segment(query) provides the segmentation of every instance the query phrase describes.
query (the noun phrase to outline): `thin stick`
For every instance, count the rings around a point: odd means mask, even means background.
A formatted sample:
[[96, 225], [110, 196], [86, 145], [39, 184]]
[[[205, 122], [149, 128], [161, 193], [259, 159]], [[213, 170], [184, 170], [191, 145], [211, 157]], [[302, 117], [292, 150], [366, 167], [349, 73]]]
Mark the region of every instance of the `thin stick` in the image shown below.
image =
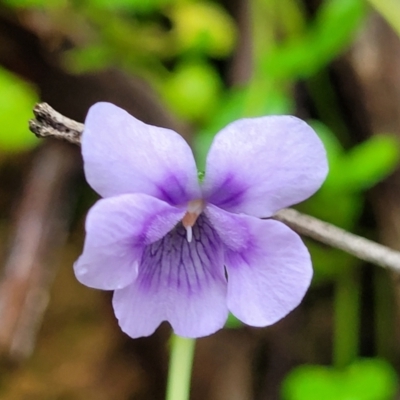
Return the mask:
[[[277, 213], [274, 218], [286, 224], [299, 233], [336, 248], [340, 249], [361, 259], [389, 269], [400, 274], [400, 252], [396, 251], [367, 239], [361, 237], [310, 216], [302, 214], [296, 210], [290, 209], [284, 209]], [[85, 126], [60, 114], [45, 103], [35, 105], [34, 112], [36, 119], [30, 121], [30, 128], [33, 133], [40, 138], [51, 137], [68, 141], [72, 143], [80, 145], [80, 138]]]
[[293, 209], [284, 209], [277, 213], [274, 218], [286, 224], [299, 233], [336, 248], [340, 249], [353, 255], [365, 261], [370, 262], [389, 269], [399, 273], [400, 271], [400, 252], [391, 249], [387, 247], [372, 241], [353, 234], [342, 229], [313, 217], [301, 213]]
[[80, 146], [80, 140], [84, 127], [84, 125], [66, 117], [56, 111], [46, 103], [39, 103], [34, 107], [33, 112], [36, 118], [29, 121], [29, 129], [39, 138], [44, 138], [51, 137], [67, 141]]

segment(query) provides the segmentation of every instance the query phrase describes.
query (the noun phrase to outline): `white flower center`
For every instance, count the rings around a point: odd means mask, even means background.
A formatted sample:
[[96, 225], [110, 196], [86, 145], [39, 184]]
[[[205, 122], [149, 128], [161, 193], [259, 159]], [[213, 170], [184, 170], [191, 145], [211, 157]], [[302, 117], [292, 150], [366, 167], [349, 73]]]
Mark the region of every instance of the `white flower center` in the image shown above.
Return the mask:
[[187, 234], [187, 241], [191, 243], [192, 237], [192, 228], [194, 225], [197, 219], [204, 209], [205, 208], [205, 204], [204, 200], [200, 199], [196, 199], [189, 202], [187, 207], [187, 211], [182, 220], [182, 223], [186, 230]]

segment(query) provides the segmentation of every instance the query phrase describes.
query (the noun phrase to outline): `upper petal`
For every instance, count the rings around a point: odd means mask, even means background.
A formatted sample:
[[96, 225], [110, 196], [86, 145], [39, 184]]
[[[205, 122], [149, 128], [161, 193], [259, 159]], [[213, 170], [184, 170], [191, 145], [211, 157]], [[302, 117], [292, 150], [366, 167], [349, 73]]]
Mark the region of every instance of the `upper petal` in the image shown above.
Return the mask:
[[226, 281], [224, 273], [222, 248], [220, 240], [204, 215], [201, 214], [193, 228], [193, 237], [190, 243], [186, 240], [186, 231], [181, 224], [160, 240], [146, 247], [140, 264], [138, 277], [131, 285], [120, 290], [115, 291], [113, 301], [114, 310], [123, 331], [133, 338], [151, 335], [162, 321], [169, 321], [176, 334], [186, 337], [199, 337], [208, 335], [223, 327], [228, 314], [226, 302]]
[[254, 326], [266, 326], [274, 323], [285, 316], [298, 305], [304, 296], [310, 284], [312, 276], [312, 266], [308, 251], [298, 235], [282, 223], [272, 220], [263, 220], [248, 216], [232, 214], [215, 207], [209, 206], [206, 212], [208, 217], [225, 245], [225, 262], [228, 278], [228, 293], [227, 300], [229, 310], [238, 318], [245, 323]]
[[239, 120], [229, 125], [217, 134], [210, 149], [207, 159], [203, 190], [208, 201], [226, 210], [238, 213], [242, 212], [253, 216], [266, 217], [273, 215], [278, 210], [301, 201], [312, 195], [323, 183], [328, 171], [326, 153], [322, 143], [311, 127], [298, 118], [289, 116], [271, 116], [259, 118]]
[[185, 211], [181, 210], [153, 197], [141, 194], [130, 194], [99, 200], [89, 211], [86, 222], [86, 236], [83, 253], [74, 265], [76, 277], [81, 283], [94, 288], [110, 290], [124, 287], [130, 284], [137, 276], [139, 262], [146, 245], [158, 240], [170, 231], [183, 216]]
[[97, 103], [91, 107], [85, 121], [85, 127], [82, 137], [82, 151], [86, 178], [89, 183], [102, 197], [106, 197], [129, 193], [142, 193], [150, 195], [173, 204], [180, 204], [199, 197], [200, 190], [198, 184], [196, 167], [193, 155], [189, 146], [181, 136], [171, 130], [148, 125], [138, 120], [122, 109], [110, 103]]

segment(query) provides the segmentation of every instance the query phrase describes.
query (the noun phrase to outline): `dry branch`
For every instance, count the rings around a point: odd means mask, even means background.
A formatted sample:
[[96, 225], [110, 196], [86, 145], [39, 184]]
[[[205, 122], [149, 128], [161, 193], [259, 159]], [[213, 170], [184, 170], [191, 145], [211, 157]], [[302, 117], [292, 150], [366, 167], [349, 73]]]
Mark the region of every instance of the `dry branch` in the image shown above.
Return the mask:
[[73, 144], [80, 145], [80, 138], [83, 131], [84, 125], [66, 117], [56, 111], [46, 103], [39, 103], [34, 107], [33, 112], [36, 118], [36, 119], [29, 121], [29, 129], [39, 138], [44, 138], [53, 137], [53, 138], [65, 140]]

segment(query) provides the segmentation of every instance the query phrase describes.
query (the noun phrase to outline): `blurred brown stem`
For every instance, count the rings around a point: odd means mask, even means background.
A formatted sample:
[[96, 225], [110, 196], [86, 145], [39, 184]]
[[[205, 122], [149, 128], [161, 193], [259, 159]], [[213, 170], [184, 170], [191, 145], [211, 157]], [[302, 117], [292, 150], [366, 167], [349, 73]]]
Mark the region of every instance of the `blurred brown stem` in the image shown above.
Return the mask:
[[32, 168], [25, 184], [23, 195], [19, 204], [16, 209], [12, 238], [9, 244], [9, 251], [0, 285], [0, 352], [6, 354], [8, 359], [15, 360], [23, 359], [30, 355], [33, 349], [36, 335], [49, 299], [48, 289], [56, 270], [50, 263], [56, 261], [56, 253], [61, 247], [67, 235], [67, 215], [66, 210], [71, 199], [71, 181], [79, 169], [81, 164], [78, 154], [72, 146], [63, 143], [49, 142], [39, 150], [34, 159]]

